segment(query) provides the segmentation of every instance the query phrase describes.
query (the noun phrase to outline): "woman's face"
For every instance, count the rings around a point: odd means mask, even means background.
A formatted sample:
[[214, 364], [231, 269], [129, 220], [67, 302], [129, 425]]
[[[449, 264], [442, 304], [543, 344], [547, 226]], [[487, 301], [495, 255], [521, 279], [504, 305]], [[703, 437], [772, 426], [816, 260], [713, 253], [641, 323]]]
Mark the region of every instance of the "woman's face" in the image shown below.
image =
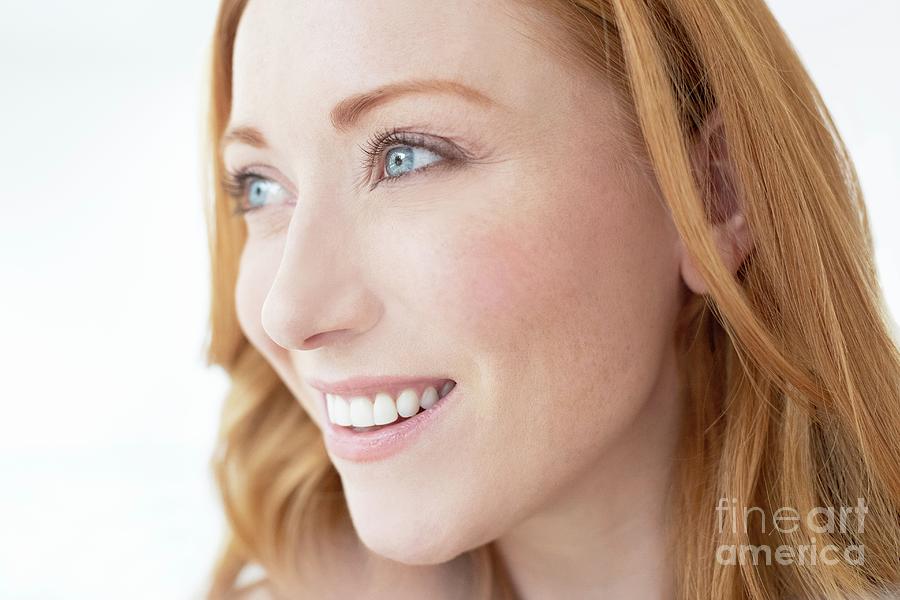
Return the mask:
[[[235, 45], [231, 127], [253, 126], [266, 142], [244, 132], [225, 146], [224, 161], [230, 171], [253, 167], [244, 202], [257, 207], [244, 215], [248, 231], [236, 292], [240, 324], [324, 433], [327, 449], [341, 477], [354, 526], [367, 547], [397, 561], [420, 564], [441, 562], [497, 537], [573, 486], [615, 449], [658, 398], [660, 374], [671, 355], [673, 324], [681, 302], [678, 238], [652, 179], [627, 153], [623, 106], [609, 85], [593, 74], [566, 69], [556, 54], [531, 37], [546, 36], [517, 5], [493, 1], [335, 2], [251, 0], [241, 20]], [[312, 382], [332, 383], [365, 375], [456, 382], [450, 395], [408, 420], [400, 419], [372, 435], [329, 422], [325, 396]], [[423, 82], [402, 93], [381, 95], [374, 103], [340, 103], [349, 96], [411, 81]], [[403, 139], [380, 148], [369, 140], [384, 130], [395, 130]], [[342, 107], [338, 129], [331, 120], [335, 105]]]

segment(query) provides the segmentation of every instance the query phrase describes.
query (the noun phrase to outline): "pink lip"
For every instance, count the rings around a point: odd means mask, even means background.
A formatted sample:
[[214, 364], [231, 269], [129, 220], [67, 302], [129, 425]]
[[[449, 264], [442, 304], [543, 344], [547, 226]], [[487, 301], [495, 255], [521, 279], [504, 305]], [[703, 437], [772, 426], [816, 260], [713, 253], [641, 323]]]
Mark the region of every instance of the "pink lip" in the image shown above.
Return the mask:
[[439, 400], [432, 408], [423, 410], [412, 417], [369, 431], [358, 432], [349, 427], [333, 424], [327, 416], [325, 393], [320, 394], [325, 418], [325, 443], [330, 452], [339, 457], [356, 462], [370, 462], [385, 459], [398, 453], [407, 448], [430, 426], [435, 423], [444, 412], [449, 400], [453, 401], [457, 396], [458, 383], [448, 394]]

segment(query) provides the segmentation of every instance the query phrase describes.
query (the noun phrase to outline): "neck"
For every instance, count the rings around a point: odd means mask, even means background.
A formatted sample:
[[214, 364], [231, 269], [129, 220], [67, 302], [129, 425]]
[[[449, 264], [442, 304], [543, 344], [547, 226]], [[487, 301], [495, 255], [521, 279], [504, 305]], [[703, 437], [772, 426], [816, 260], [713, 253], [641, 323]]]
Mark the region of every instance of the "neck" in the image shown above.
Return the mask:
[[670, 515], [669, 488], [674, 472], [673, 468], [681, 418], [677, 368], [673, 349], [661, 372], [653, 392], [638, 416], [623, 433], [611, 442], [602, 459], [550, 502], [496, 541], [497, 548], [520, 598], [577, 597], [670, 599], [674, 593], [673, 573], [668, 557], [670, 547], [666, 535], [666, 524]]

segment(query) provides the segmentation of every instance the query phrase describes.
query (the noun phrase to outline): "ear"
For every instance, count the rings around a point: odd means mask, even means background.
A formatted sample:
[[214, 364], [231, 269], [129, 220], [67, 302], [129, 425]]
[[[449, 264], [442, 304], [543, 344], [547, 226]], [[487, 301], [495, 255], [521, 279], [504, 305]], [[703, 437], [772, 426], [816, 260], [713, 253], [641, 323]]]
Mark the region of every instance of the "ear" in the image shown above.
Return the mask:
[[[717, 109], [713, 109], [699, 130], [691, 148], [691, 160], [709, 221], [713, 228], [714, 238], [722, 260], [732, 274], [736, 272], [750, 251], [752, 241], [743, 210], [736, 173], [729, 152], [722, 119]], [[681, 256], [680, 264], [682, 279], [695, 294], [706, 294], [709, 290], [705, 281], [682, 241], [680, 245]]]

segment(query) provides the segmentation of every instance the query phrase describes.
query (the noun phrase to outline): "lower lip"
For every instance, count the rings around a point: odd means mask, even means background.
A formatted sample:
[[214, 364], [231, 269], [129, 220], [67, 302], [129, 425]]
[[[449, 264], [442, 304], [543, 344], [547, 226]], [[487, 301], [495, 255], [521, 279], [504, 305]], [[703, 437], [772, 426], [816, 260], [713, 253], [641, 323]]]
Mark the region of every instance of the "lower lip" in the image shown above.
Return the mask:
[[[356, 462], [368, 462], [386, 459], [411, 446], [424, 431], [435, 424], [445, 412], [445, 408], [456, 399], [459, 386], [457, 383], [450, 392], [429, 409], [422, 410], [413, 417], [370, 431], [355, 431], [351, 428], [334, 424], [326, 418], [326, 429], [325, 442], [328, 449], [335, 456]], [[324, 393], [321, 399], [324, 403]]]

